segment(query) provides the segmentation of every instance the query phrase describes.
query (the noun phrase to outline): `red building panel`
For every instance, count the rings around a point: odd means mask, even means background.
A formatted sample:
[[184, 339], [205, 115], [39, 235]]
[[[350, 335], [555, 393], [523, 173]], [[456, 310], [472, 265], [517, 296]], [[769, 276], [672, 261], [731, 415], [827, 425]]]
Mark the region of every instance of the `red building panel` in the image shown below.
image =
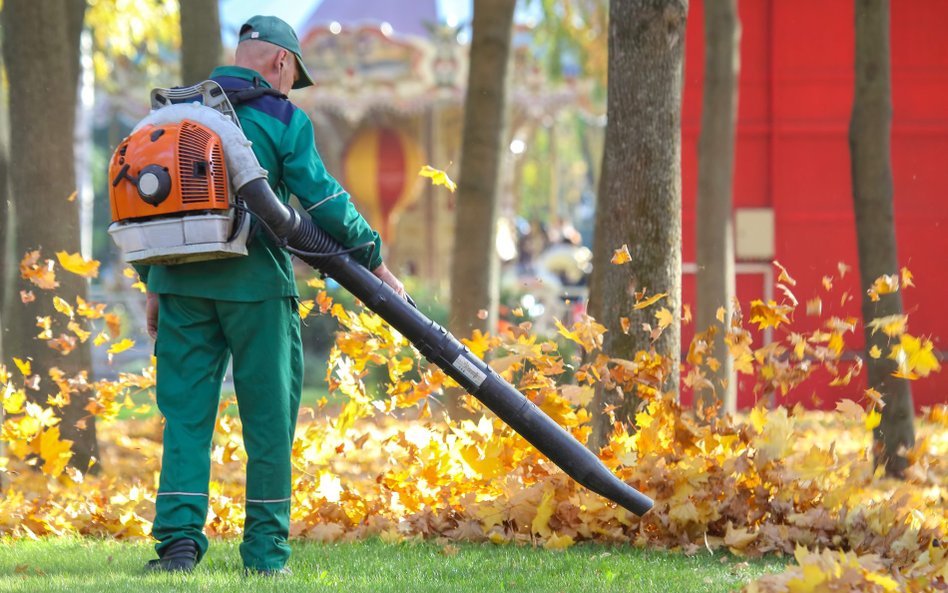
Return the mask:
[[[799, 282], [794, 291], [801, 303], [794, 325], [798, 331], [814, 329], [820, 321], [806, 316], [804, 302], [819, 295], [823, 302], [823, 320], [831, 315], [860, 318], [857, 254], [851, 191], [848, 129], [853, 93], [854, 16], [852, 2], [816, 0], [739, 0], [742, 29], [734, 208], [773, 208], [775, 256]], [[914, 273], [916, 286], [902, 292], [911, 334], [931, 336], [936, 349], [943, 352], [948, 331], [948, 318], [940, 309], [948, 295], [944, 261], [948, 252], [946, 192], [948, 187], [948, 39], [943, 27], [948, 21], [948, 1], [916, 0], [891, 3], [891, 42], [893, 99], [892, 158], [899, 263]], [[694, 263], [695, 201], [703, 67], [703, 10], [701, 0], [692, 0], [688, 23], [683, 114], [683, 260]], [[832, 407], [840, 397], [860, 399], [865, 379], [845, 387], [828, 387], [828, 376], [820, 375], [786, 397], [777, 396], [780, 403]], [[916, 408], [948, 401], [948, 371], [912, 383]], [[763, 297], [765, 280], [756, 272], [738, 276], [738, 297], [747, 312], [750, 299]], [[750, 380], [741, 377], [739, 403], [744, 408], [755, 400]], [[694, 304], [694, 277], [685, 276], [684, 302]], [[862, 355], [861, 330], [847, 343], [852, 355]], [[827, 292], [821, 284], [824, 275], [834, 276], [834, 290]], [[851, 265], [849, 273], [841, 279], [836, 263]], [[687, 328], [683, 338], [689, 340], [694, 328]]]

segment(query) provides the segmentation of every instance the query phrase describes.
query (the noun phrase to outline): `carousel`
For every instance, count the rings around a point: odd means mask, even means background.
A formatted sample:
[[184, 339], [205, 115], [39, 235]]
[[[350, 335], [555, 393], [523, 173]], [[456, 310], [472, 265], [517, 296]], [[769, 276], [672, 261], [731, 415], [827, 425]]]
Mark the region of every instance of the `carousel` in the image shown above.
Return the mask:
[[[294, 101], [309, 114], [314, 123], [318, 148], [329, 171], [348, 189], [361, 212], [382, 234], [388, 248], [386, 258], [401, 273], [410, 273], [435, 290], [447, 289], [454, 223], [454, 195], [443, 187], [433, 186], [417, 174], [426, 163], [458, 179], [468, 47], [464, 27], [440, 22], [436, 0], [396, 3], [378, 0], [355, 3], [345, 0], [324, 0], [299, 28], [303, 56], [316, 85], [294, 94]], [[590, 119], [599, 121], [591, 108], [591, 86], [578, 79], [552, 82], [544, 76], [542, 65], [529, 49], [530, 27], [517, 25], [512, 49], [514, 74], [508, 132], [510, 150], [505, 159], [499, 212], [498, 255], [510, 264], [507, 283], [522, 281], [546, 260], [562, 262], [563, 257], [545, 258], [542, 253], [550, 241], [534, 241], [533, 266], [525, 266], [523, 229], [532, 227], [517, 216], [522, 209], [518, 197], [523, 174], [523, 152], [538, 130], [549, 130], [565, 111], [586, 107]], [[558, 226], [568, 221], [584, 190], [558, 181], [551, 184], [546, 225]], [[557, 292], [559, 277], [575, 278], [575, 273], [541, 269], [540, 274], [549, 273], [549, 291]], [[576, 245], [576, 266], [588, 269], [582, 245]], [[578, 181], [587, 186], [594, 183], [593, 170]], [[552, 247], [560, 254], [567, 248], [554, 238]], [[575, 282], [570, 294], [583, 290]], [[601, 134], [601, 122], [591, 132]], [[552, 167], [544, 174], [556, 177]], [[545, 295], [538, 302], [551, 300]]]

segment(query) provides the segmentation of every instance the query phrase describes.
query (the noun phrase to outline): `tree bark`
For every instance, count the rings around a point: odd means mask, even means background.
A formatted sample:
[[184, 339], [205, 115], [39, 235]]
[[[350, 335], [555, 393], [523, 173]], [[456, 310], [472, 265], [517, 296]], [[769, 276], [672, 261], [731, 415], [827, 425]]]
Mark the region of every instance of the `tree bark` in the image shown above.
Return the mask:
[[898, 274], [890, 149], [891, 107], [889, 0], [855, 0], [855, 93], [849, 132], [854, 206], [861, 284], [868, 384], [882, 394], [885, 402], [880, 425], [873, 431], [875, 463], [884, 465], [888, 474], [900, 476], [909, 463], [901, 450], [911, 448], [915, 441], [913, 401], [908, 380], [891, 376], [897, 364], [884, 356], [873, 358], [867, 354], [873, 346], [888, 352], [887, 337], [881, 332], [872, 333], [865, 325], [874, 318], [902, 314], [903, 310], [900, 291], [882, 295], [874, 302], [867, 293], [879, 276]]
[[[449, 330], [459, 337], [469, 337], [474, 329], [486, 331], [496, 326], [499, 293], [499, 261], [495, 248], [497, 208], [504, 140], [506, 136], [506, 87], [515, 0], [480, 0], [474, 4], [473, 24], [458, 187], [451, 275], [451, 307]], [[460, 414], [459, 398], [448, 396], [446, 406], [452, 417]], [[487, 316], [478, 313], [487, 310]]]
[[[3, 52], [9, 78], [10, 140], [10, 183], [15, 221], [10, 230], [13, 235], [11, 261], [14, 266], [27, 251], [39, 249], [44, 259], [54, 259], [57, 251], [78, 252], [80, 244], [78, 204], [67, 200], [75, 189], [73, 142], [78, 75], [79, 37], [86, 3], [75, 0], [7, 0], [3, 7], [4, 38]], [[27, 390], [30, 398], [45, 405], [47, 396], [59, 392], [47, 373], [56, 366], [70, 378], [89, 369], [91, 360], [89, 345], [79, 343], [71, 354], [63, 355], [49, 347], [49, 343], [37, 338], [36, 318], [41, 317], [62, 318], [52, 305], [52, 293], [40, 290], [17, 275], [12, 291], [31, 290], [37, 294], [34, 302], [24, 305], [14, 298], [9, 309], [3, 312], [6, 354], [31, 359], [34, 372], [42, 377], [39, 390]], [[74, 441], [72, 465], [84, 471], [92, 458], [98, 456], [94, 420], [85, 409], [90, 395], [88, 391], [73, 392], [70, 403], [61, 409], [60, 437]], [[87, 298], [87, 280], [57, 267], [58, 296], [74, 304], [77, 296]]]
[[181, 37], [181, 76], [183, 85], [192, 85], [207, 79], [214, 68], [219, 65], [223, 53], [217, 0], [179, 0]]
[[721, 365], [716, 369], [706, 367], [707, 384], [694, 386], [695, 405], [707, 407], [719, 402], [718, 413], [733, 413], [736, 408], [736, 385], [733, 361], [724, 342], [724, 336], [730, 321], [729, 313], [722, 328], [717, 324], [717, 309], [723, 306], [729, 312], [735, 292], [735, 263], [732, 215], [732, 200], [738, 89], [737, 85], [740, 66], [740, 25], [736, 0], [711, 0], [704, 4], [705, 60], [701, 131], [698, 147], [698, 171], [696, 232], [697, 294], [696, 329], [701, 333], [713, 325], [716, 329], [709, 354]]
[[[607, 126], [595, 226], [594, 255], [588, 312], [607, 328], [602, 347], [606, 356], [631, 360], [637, 352], [654, 350], [671, 364], [661, 389], [677, 392], [679, 385], [681, 274], [681, 217], [680, 122], [685, 34], [688, 4], [686, 0], [614, 0], [610, 3]], [[616, 421], [630, 422], [639, 399], [635, 393], [618, 393], [600, 388], [593, 399], [591, 449], [606, 443], [612, 426], [604, 407], [614, 404]], [[655, 312], [662, 305], [675, 315], [675, 321], [654, 341], [641, 329], [643, 322], [656, 326]], [[635, 291], [668, 292], [661, 304], [637, 311], [633, 310]], [[633, 261], [621, 266], [610, 263], [613, 252], [625, 243], [629, 248]], [[624, 334], [620, 319], [626, 316], [631, 322], [629, 332]]]

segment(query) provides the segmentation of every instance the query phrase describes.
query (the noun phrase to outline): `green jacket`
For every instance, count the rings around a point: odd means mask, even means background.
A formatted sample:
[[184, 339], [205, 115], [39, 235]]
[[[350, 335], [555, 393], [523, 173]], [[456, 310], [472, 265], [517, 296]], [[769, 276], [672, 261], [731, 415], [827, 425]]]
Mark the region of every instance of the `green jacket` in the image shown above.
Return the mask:
[[[352, 256], [371, 270], [382, 264], [380, 237], [354, 207], [347, 193], [327, 171], [316, 149], [312, 123], [306, 114], [286, 99], [265, 95], [235, 107], [242, 127], [261, 166], [269, 172], [268, 183], [281, 201], [287, 204], [291, 194], [296, 196], [316, 224], [347, 248], [371, 242], [376, 248], [359, 250]], [[249, 245], [248, 256], [167, 266], [135, 266], [150, 292], [235, 301], [253, 301], [298, 295], [290, 254], [276, 245], [260, 228]], [[256, 71], [236, 66], [215, 68], [211, 77], [227, 90], [249, 87], [257, 80], [258, 85], [270, 86]]]

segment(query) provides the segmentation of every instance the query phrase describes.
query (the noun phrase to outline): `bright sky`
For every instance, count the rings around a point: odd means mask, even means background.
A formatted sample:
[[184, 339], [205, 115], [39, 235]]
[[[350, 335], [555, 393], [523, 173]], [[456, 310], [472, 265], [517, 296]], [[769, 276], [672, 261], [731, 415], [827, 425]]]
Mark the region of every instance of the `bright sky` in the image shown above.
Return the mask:
[[[323, 0], [270, 0], [265, 3], [258, 0], [220, 0], [220, 13], [225, 45], [233, 45], [236, 41], [236, 33], [240, 26], [250, 17], [256, 14], [264, 14], [278, 16], [295, 27], [301, 24]], [[438, 0], [440, 16], [446, 22], [462, 23], [470, 21], [472, 10], [472, 0]]]

